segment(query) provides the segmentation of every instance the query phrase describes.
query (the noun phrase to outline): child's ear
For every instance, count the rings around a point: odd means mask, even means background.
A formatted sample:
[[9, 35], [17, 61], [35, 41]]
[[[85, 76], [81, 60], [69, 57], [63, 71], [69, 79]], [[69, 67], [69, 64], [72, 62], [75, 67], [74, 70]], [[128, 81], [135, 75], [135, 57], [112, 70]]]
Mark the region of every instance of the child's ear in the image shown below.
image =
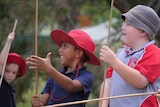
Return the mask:
[[84, 52], [82, 50], [78, 50], [77, 57], [81, 57], [82, 56]]
[[148, 36], [147, 31], [146, 33], [143, 29], [141, 33], [142, 33], [142, 36]]

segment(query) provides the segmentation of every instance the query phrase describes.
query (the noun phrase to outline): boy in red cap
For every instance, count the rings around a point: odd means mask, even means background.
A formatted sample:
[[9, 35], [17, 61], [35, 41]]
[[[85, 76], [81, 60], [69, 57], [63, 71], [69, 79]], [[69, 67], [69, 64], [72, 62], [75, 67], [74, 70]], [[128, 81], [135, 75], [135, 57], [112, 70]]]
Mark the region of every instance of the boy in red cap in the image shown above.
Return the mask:
[[[54, 42], [59, 46], [60, 46], [59, 50], [60, 60], [61, 65], [62, 63], [62, 68], [59, 70], [52, 66], [51, 63], [50, 59], [51, 53], [47, 54], [46, 58], [43, 58], [33, 55], [27, 58], [27, 63], [31, 66], [28, 68], [33, 69], [39, 69], [43, 71], [50, 76], [42, 92], [42, 96], [40, 100], [38, 95], [34, 95], [31, 99], [33, 107], [39, 107], [43, 105], [51, 105], [69, 102], [84, 100], [88, 99], [89, 95], [91, 91], [94, 79], [94, 78], [93, 74], [89, 71], [88, 71], [84, 65], [85, 62], [90, 64], [99, 65], [100, 65], [100, 61], [99, 60], [94, 54], [95, 45], [91, 38], [90, 38], [88, 34], [80, 30], [72, 30], [68, 33], [62, 30], [53, 30], [51, 33], [51, 37]], [[78, 104], [74, 105], [70, 105], [66, 107], [85, 107], [85, 104]], [[67, 106], [62, 106], [65, 107]]]
[[8, 56], [5, 68], [4, 75], [5, 76], [1, 77], [2, 79], [3, 77], [0, 89], [0, 106], [3, 107], [16, 107], [15, 96], [15, 92], [14, 88], [9, 84], [18, 77], [22, 77], [25, 73], [26, 69], [26, 64], [24, 60], [19, 54], [15, 53], [13, 53], [7, 54], [7, 51], [9, 47], [9, 44], [14, 40], [15, 34], [14, 32], [13, 32], [9, 34], [5, 45], [2, 50], [0, 56], [0, 76], [1, 76], [3, 68], [6, 56]]
[[[160, 62], [159, 58], [160, 54], [160, 49], [155, 44], [154, 37], [157, 32], [158, 32], [160, 25], [160, 19], [156, 12], [150, 7], [149, 6], [141, 5], [137, 5], [124, 14], [122, 14], [122, 18], [124, 21], [124, 23], [121, 28], [122, 30], [122, 41], [125, 46], [124, 47], [124, 48], [119, 49], [117, 53], [115, 54], [111, 49], [106, 46], [102, 46], [100, 53], [100, 59], [111, 66], [108, 70], [106, 76], [105, 82], [104, 97], [111, 96], [116, 96], [130, 94], [140, 93], [155, 92], [160, 88]], [[155, 95], [146, 95], [142, 96], [138, 96], [113, 99], [110, 99], [108, 103], [107, 101], [102, 101], [102, 107], [154, 107], [158, 107], [158, 101]]]

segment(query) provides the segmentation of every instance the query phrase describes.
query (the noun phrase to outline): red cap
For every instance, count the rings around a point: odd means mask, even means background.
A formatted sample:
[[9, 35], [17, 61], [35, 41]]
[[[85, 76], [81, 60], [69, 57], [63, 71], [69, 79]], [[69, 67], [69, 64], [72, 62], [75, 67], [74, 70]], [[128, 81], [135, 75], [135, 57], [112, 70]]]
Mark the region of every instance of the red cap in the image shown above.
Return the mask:
[[26, 65], [25, 61], [19, 54], [15, 53], [9, 53], [7, 61], [7, 63], [15, 63], [19, 65], [19, 74], [18, 72], [17, 77], [21, 77], [25, 74], [26, 70]]

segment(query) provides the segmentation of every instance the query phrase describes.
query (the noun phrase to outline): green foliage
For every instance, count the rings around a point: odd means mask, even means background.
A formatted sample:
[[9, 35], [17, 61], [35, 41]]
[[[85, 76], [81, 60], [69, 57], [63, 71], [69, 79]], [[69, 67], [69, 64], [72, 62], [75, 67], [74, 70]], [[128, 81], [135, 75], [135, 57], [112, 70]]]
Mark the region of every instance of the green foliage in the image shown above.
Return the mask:
[[[49, 36], [43, 36], [39, 33], [47, 26], [51, 27], [51, 29], [57, 29], [55, 28], [62, 29], [68, 31], [73, 28], [77, 28], [80, 22], [77, 18], [78, 16], [82, 15], [92, 18], [88, 21], [91, 21], [91, 25], [95, 25], [105, 21], [109, 20], [110, 8], [110, 3], [107, 2], [111, 0], [39, 0], [39, 5], [38, 12], [39, 12], [38, 19], [38, 55], [45, 58], [48, 52], [52, 52], [51, 60], [53, 65], [58, 69], [60, 68], [58, 53], [58, 48], [51, 40]], [[3, 46], [7, 36], [12, 30], [15, 19], [18, 19], [18, 24], [16, 30], [16, 36], [13, 42], [11, 47], [10, 52], [16, 52], [20, 54], [25, 58], [34, 53], [35, 49], [34, 39], [35, 31], [35, 1], [29, 0], [0, 0], [0, 33], [1, 49]], [[16, 79], [13, 84], [17, 91], [16, 96], [17, 94], [17, 99], [18, 107], [30, 107], [30, 98], [35, 92], [35, 71], [32, 71], [27, 68], [26, 75], [22, 78]], [[89, 70], [92, 71], [95, 76], [95, 80], [92, 92], [89, 98], [95, 98], [99, 97], [99, 88], [104, 78], [105, 66], [107, 67], [103, 62], [100, 67], [96, 66], [86, 65]], [[119, 31], [119, 27], [122, 22], [120, 15], [120, 11], [114, 7], [113, 12], [113, 18], [118, 18], [118, 22], [111, 25]], [[46, 81], [48, 77], [43, 71], [39, 71], [39, 92], [40, 92]], [[111, 42], [110, 47], [115, 51], [122, 45], [119, 41], [116, 41], [112, 43]], [[95, 53], [98, 57], [101, 45], [97, 45]], [[97, 106], [97, 102], [93, 103], [87, 104], [88, 107], [92, 107]], [[136, 0], [137, 1], [127, 1], [131, 6], [140, 1]], [[126, 3], [125, 1], [121, 3]], [[124, 8], [126, 7], [121, 7]]]

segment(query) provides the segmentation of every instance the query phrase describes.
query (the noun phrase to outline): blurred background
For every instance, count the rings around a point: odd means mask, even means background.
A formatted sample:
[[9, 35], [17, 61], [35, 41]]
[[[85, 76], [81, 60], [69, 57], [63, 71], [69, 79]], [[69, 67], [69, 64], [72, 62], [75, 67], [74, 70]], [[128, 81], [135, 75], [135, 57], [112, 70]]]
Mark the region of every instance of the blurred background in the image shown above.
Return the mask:
[[[48, 52], [52, 52], [52, 56], [51, 60], [54, 67], [58, 69], [60, 68], [58, 52], [58, 47], [51, 41], [50, 36], [50, 32], [54, 29], [62, 29], [66, 31], [73, 29], [80, 29], [84, 31], [89, 34], [96, 44], [95, 54], [99, 57], [99, 51], [102, 45], [107, 45], [108, 37], [108, 28], [110, 9], [110, 4], [111, 0], [39, 0], [38, 7], [38, 52], [38, 56], [45, 57]], [[20, 54], [25, 58], [30, 55], [35, 53], [35, 18], [36, 0], [0, 0], [0, 43], [1, 41], [0, 48], [2, 49], [8, 34], [12, 31], [15, 20], [17, 19], [18, 21], [15, 40], [13, 42], [11, 47], [10, 52], [16, 52]], [[114, 0], [114, 6], [113, 10], [112, 19], [111, 32], [109, 40], [109, 47], [116, 52], [118, 48], [122, 46], [120, 39], [121, 35], [121, 26], [123, 22], [121, 19], [121, 14], [127, 11], [134, 6], [138, 4], [144, 4], [150, 6], [155, 9], [160, 16], [160, 0]], [[30, 97], [35, 93], [35, 89], [36, 79], [35, 72], [28, 69], [27, 66], [27, 71], [25, 76], [23, 78], [17, 79], [12, 83], [15, 87], [16, 91], [17, 107], [31, 107], [30, 101]], [[94, 66], [86, 65], [90, 71], [92, 71], [95, 76], [95, 80], [92, 92], [91, 93], [89, 99], [91, 99], [99, 97], [99, 89], [104, 77], [105, 70], [106, 66], [102, 63], [100, 67], [98, 66]], [[48, 77], [44, 72], [40, 71], [38, 73], [38, 93], [40, 93]], [[87, 107], [97, 107], [98, 102], [93, 102], [91, 103], [87, 103]], [[160, 34], [159, 31], [155, 39], [158, 46], [160, 46]]]

